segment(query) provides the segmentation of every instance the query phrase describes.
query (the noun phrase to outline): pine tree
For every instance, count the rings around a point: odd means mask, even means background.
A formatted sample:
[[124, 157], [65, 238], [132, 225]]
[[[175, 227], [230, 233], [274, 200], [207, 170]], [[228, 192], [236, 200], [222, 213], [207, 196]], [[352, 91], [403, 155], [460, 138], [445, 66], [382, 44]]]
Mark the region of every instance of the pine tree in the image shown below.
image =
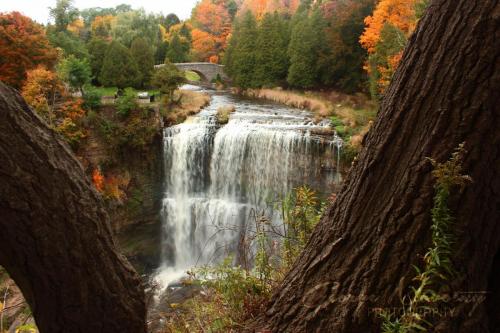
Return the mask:
[[115, 86], [119, 88], [124, 88], [137, 85], [139, 73], [137, 66], [128, 49], [121, 43], [114, 41], [108, 46], [99, 79], [104, 86]]
[[290, 43], [288, 49], [288, 53], [290, 57], [290, 66], [287, 79], [288, 83], [292, 86], [300, 88], [311, 88], [320, 85], [320, 72], [325, 69], [328, 57], [328, 47], [324, 32], [326, 25], [320, 9], [318, 8], [312, 12], [309, 17], [306, 12], [299, 12], [294, 19]]
[[255, 69], [257, 60], [256, 59], [256, 49], [257, 23], [254, 16], [251, 12], [247, 12], [243, 17], [241, 23], [236, 25], [237, 29], [233, 32], [235, 40], [230, 44], [233, 49], [230, 52], [230, 57], [228, 61], [229, 69], [229, 73], [232, 77], [236, 86], [243, 88], [255, 87]]
[[187, 55], [186, 48], [184, 47], [178, 34], [175, 34], [172, 38], [169, 45], [166, 55], [166, 56], [170, 62], [175, 63], [187, 62]]
[[108, 47], [108, 43], [102, 39], [98, 38], [94, 38], [87, 44], [87, 48], [89, 53], [89, 57], [90, 65], [94, 83], [100, 83], [99, 80], [100, 75], [105, 55]]
[[289, 60], [287, 52], [289, 40], [289, 33], [288, 22], [278, 14], [265, 14], [259, 28], [257, 40], [256, 55], [255, 84], [259, 86], [276, 86], [286, 81], [287, 73], [289, 64]]
[[133, 59], [137, 65], [139, 71], [139, 75], [138, 80], [139, 87], [143, 88], [149, 85], [150, 83], [154, 67], [154, 56], [153, 51], [149, 43], [142, 37], [137, 37], [132, 43], [130, 52]]

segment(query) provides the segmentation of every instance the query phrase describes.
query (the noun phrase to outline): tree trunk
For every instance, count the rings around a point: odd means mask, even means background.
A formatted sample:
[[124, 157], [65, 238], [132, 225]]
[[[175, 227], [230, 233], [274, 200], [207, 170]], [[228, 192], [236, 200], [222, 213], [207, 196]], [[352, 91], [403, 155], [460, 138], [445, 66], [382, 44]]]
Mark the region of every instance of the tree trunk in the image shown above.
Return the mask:
[[335, 203], [327, 210], [304, 251], [275, 294], [260, 324], [275, 332], [380, 332], [380, 322], [373, 309], [401, 305], [401, 300], [408, 292], [416, 273], [413, 265], [422, 267], [422, 257], [431, 244], [431, 211], [434, 196], [432, 168], [426, 156], [441, 162], [448, 159], [461, 142], [466, 142], [467, 153], [463, 164], [465, 173], [473, 177], [473, 182], [453, 198], [450, 207], [456, 219], [455, 228], [458, 238], [453, 255], [458, 277], [451, 282], [454, 292], [488, 292], [486, 302], [453, 302], [456, 313], [441, 318], [435, 327], [439, 332], [491, 332], [499, 328], [500, 234], [500, 70], [500, 4], [498, 0], [435, 0], [413, 34], [397, 71], [382, 103], [378, 117]]
[[61, 332], [146, 332], [144, 295], [138, 275], [123, 256], [118, 253], [112, 235], [108, 218], [101, 199], [85, 175], [81, 166], [68, 147], [26, 104], [17, 92], [0, 83], [0, 265], [4, 266], [20, 288], [30, 305], [40, 332], [56, 333]]

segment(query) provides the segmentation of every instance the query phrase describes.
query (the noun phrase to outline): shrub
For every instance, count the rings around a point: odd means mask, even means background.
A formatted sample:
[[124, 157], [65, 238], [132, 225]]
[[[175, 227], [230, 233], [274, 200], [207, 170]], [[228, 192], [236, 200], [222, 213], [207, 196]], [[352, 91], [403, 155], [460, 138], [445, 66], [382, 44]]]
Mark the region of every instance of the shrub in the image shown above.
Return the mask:
[[129, 88], [125, 89], [124, 94], [117, 99], [116, 104], [117, 112], [121, 117], [126, 118], [129, 116], [130, 112], [138, 107], [136, 100], [136, 93], [133, 89]]
[[87, 110], [97, 110], [101, 105], [101, 98], [100, 94], [98, 90], [92, 86], [89, 85], [84, 88], [83, 93], [83, 107]]
[[217, 122], [220, 124], [227, 124], [229, 120], [229, 117], [230, 113], [235, 111], [235, 107], [231, 105], [227, 105], [218, 108], [216, 115]]

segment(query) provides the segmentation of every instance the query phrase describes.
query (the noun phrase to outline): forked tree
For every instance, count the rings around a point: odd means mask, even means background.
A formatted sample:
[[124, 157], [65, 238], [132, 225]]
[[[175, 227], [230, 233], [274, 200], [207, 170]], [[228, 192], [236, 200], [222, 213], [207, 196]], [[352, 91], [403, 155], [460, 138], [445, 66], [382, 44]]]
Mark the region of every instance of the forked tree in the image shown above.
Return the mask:
[[452, 254], [456, 277], [450, 281], [452, 292], [467, 296], [469, 292], [486, 292], [486, 300], [463, 297], [452, 302], [455, 313], [435, 317], [434, 328], [440, 332], [492, 332], [500, 326], [500, 253], [500, 2], [496, 0], [434, 0], [410, 40], [399, 66], [381, 104], [377, 120], [365, 139], [363, 148], [334, 204], [326, 211], [305, 249], [272, 299], [267, 311], [257, 324], [277, 332], [376, 332], [380, 330], [380, 320], [373, 309], [400, 306], [416, 275], [415, 266], [422, 267], [422, 257], [431, 245], [431, 212], [434, 194], [432, 168], [428, 158], [444, 162], [460, 144], [465, 142], [466, 154], [463, 163], [464, 172], [472, 177], [473, 182], [452, 196], [449, 207], [456, 220], [454, 229], [457, 237]]

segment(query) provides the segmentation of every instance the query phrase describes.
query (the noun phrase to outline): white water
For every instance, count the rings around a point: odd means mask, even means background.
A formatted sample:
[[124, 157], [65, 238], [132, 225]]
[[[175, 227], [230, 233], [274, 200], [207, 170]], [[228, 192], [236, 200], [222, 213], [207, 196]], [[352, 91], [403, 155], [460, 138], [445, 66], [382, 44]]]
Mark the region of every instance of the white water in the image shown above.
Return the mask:
[[[273, 104], [239, 99], [227, 93], [213, 93], [210, 106], [184, 123], [164, 130], [164, 148], [166, 181], [162, 212], [163, 226], [162, 265], [156, 278], [165, 286], [183, 276], [191, 267], [212, 263], [235, 252], [240, 235], [248, 228], [249, 217], [253, 209], [266, 210], [271, 215], [273, 203], [296, 186], [308, 184], [327, 192], [330, 186], [339, 179], [334, 169], [338, 167], [338, 155], [342, 142], [337, 136], [327, 139], [311, 135], [309, 131], [319, 127], [311, 124], [309, 112]], [[228, 124], [219, 128], [215, 123], [214, 115], [219, 106], [234, 105], [236, 110], [231, 116]], [[279, 221], [279, 214], [273, 214], [273, 221]]]

